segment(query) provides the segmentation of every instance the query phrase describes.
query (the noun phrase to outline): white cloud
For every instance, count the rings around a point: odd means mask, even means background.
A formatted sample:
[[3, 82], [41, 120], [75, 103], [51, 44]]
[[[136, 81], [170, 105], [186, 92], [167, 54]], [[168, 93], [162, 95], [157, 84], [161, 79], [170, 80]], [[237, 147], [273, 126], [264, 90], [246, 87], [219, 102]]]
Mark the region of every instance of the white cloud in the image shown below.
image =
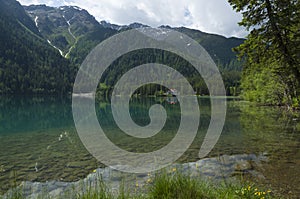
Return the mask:
[[87, 10], [99, 20], [99, 21], [104, 20], [117, 24], [123, 25], [137, 22], [149, 25], [155, 27], [162, 25], [168, 25], [176, 27], [181, 26], [185, 26], [191, 28], [198, 29], [205, 32], [220, 34], [228, 37], [232, 36], [243, 37], [248, 33], [243, 28], [238, 26], [237, 24], [241, 19], [241, 15], [234, 12], [229, 4], [226, 0], [163, 0], [165, 1], [157, 0], [108, 0], [65, 0], [61, 1], [57, 0], [53, 0], [49, 1], [45, 0], [19, 0], [23, 5], [36, 4], [45, 4], [50, 6], [75, 5]]

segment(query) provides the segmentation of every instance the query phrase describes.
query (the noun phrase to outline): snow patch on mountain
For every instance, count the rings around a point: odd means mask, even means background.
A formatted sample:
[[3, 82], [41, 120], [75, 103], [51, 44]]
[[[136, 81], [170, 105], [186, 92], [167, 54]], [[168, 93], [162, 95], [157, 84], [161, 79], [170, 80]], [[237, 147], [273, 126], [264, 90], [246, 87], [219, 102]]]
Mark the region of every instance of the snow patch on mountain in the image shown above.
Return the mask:
[[35, 20], [35, 24], [38, 29], [38, 16], [36, 16], [34, 22]]
[[47, 40], [48, 43], [54, 48], [60, 52], [61, 56], [65, 57], [64, 56], [63, 51], [59, 49], [59, 48], [52, 44], [50, 40]]

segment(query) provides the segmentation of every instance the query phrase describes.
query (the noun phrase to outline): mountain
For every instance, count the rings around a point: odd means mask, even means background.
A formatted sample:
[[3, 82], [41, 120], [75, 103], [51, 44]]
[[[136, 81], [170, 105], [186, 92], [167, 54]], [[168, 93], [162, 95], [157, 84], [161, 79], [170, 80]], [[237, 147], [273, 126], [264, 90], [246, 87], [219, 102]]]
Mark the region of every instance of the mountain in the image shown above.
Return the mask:
[[124, 27], [125, 29], [125, 26], [121, 26], [116, 24], [112, 24], [104, 20], [102, 21], [100, 21], [100, 23], [104, 28], [108, 28], [119, 31], [123, 29]]
[[237, 38], [233, 37], [227, 38], [223, 36], [214, 34], [210, 34], [202, 32], [198, 30], [191, 29], [183, 27], [179, 27], [181, 28], [171, 28], [179, 32], [181, 32], [187, 35], [196, 41], [203, 46], [208, 53], [209, 53], [221, 70], [230, 70], [228, 71], [234, 70], [241, 71], [242, 69], [241, 64], [236, 58], [236, 54], [232, 49], [240, 45], [244, 42], [244, 39]]
[[134, 28], [149, 27], [149, 26], [139, 23], [134, 23], [127, 25], [120, 26], [115, 24], [111, 24], [105, 21], [98, 22], [96, 19], [85, 10], [75, 6], [63, 6], [56, 8], [43, 5], [32, 5], [28, 6], [23, 6], [36, 25], [39, 31], [48, 42], [51, 45], [60, 52], [60, 54], [66, 58], [70, 58], [75, 64], [80, 64], [93, 47], [105, 39], [121, 31]]
[[69, 57], [70, 51], [74, 48], [78, 41], [80, 37], [90, 32], [97, 31], [100, 27], [99, 22], [85, 10], [75, 6], [64, 6], [57, 8], [49, 7], [45, 5], [32, 5], [30, 6], [24, 6], [25, 9], [34, 21], [36, 26], [41, 34], [47, 39], [48, 43], [58, 50], [63, 57]]
[[20, 4], [14, 0], [0, 0], [0, 94], [5, 93], [17, 94], [24, 93], [35, 93], [64, 94], [71, 89], [72, 83], [76, 71], [69, 61], [60, 56], [57, 50], [49, 45], [37, 28], [33, 20], [28, 15]]
[[139, 28], [141, 28], [150, 27], [150, 26], [139, 23], [136, 22], [128, 25], [124, 25], [120, 26], [121, 25], [112, 24], [108, 22], [104, 21], [101, 21], [100, 23], [103, 27], [112, 29], [120, 31], [128, 29]]
[[[72, 83], [75, 77], [77, 69], [88, 54], [97, 44], [111, 36], [126, 30], [133, 28], [150, 27], [146, 25], [138, 23], [134, 23], [127, 25], [118, 25], [109, 23], [105, 21], [99, 22], [85, 10], [75, 6], [64, 6], [55, 8], [44, 5], [34, 5], [22, 7], [16, 0], [0, 0], [0, 38], [1, 42], [0, 53], [0, 93], [59, 93], [70, 92], [72, 88]], [[228, 94], [232, 94], [231, 89], [239, 87], [240, 73], [242, 64], [237, 60], [232, 48], [241, 44], [245, 40], [237, 38], [226, 38], [222, 36], [207, 33], [182, 27], [174, 28], [168, 26], [161, 27], [172, 29], [186, 34], [200, 43], [208, 52], [217, 64], [221, 71], [223, 76]], [[151, 62], [155, 62], [172, 65], [184, 75], [188, 76], [198, 90], [202, 90], [203, 82], [194, 76], [194, 70], [188, 67], [187, 63], [173, 55], [155, 50], [143, 50], [140, 52], [134, 52], [130, 55], [139, 58], [134, 64], [134, 59], [124, 56], [114, 62], [110, 71], [113, 75], [107, 75], [103, 81], [105, 88], [111, 89], [120, 76], [126, 71], [138, 63]]]
[[[108, 37], [126, 29], [148, 27], [150, 26], [139, 23], [133, 23], [129, 25], [123, 25], [121, 26], [104, 21], [99, 22], [85, 10], [74, 6], [64, 6], [56, 8], [50, 7], [43, 5], [33, 5], [31, 6], [24, 6], [25, 9], [36, 23], [40, 33], [56, 47], [62, 51], [64, 56], [72, 59], [76, 58], [77, 63], [81, 62], [90, 50], [100, 42]], [[208, 52], [210, 54], [221, 70], [241, 70], [241, 64], [237, 62], [235, 53], [231, 49], [241, 44], [245, 40], [237, 38], [228, 38], [218, 35], [205, 33], [198, 30], [195, 30], [182, 27], [178, 28], [173, 28], [169, 26], [161, 26], [161, 27], [175, 30], [186, 34], [200, 43]]]

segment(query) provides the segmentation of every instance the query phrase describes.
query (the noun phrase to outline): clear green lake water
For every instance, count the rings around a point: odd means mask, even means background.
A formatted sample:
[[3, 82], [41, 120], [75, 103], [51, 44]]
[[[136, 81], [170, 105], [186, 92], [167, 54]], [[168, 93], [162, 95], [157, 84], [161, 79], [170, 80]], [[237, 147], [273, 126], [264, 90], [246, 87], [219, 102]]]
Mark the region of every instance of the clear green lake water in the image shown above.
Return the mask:
[[[104, 166], [89, 154], [82, 144], [77, 134], [72, 115], [71, 98], [39, 97], [0, 97], [0, 194], [23, 181], [34, 181], [43, 182], [52, 180], [67, 181], [74, 181], [84, 178], [95, 169]], [[221, 155], [250, 154], [265, 154], [268, 160], [258, 165], [253, 165], [254, 169], [262, 174], [265, 178], [252, 178], [252, 180], [271, 187], [281, 194], [295, 196], [300, 195], [300, 112], [288, 112], [282, 108], [276, 107], [266, 107], [256, 106], [249, 103], [237, 100], [228, 100], [226, 122], [220, 139], [208, 157], [216, 157]], [[180, 107], [178, 103], [173, 104], [166, 98], [134, 98], [131, 103], [130, 109], [133, 120], [138, 124], [145, 125], [150, 122], [148, 114], [149, 107], [156, 103], [162, 104], [168, 112], [168, 118], [166, 124], [162, 131], [153, 137], [141, 140], [124, 134], [118, 129], [112, 117], [110, 106], [108, 102], [95, 103], [99, 122], [110, 140], [120, 147], [129, 151], [142, 153], [156, 150], [166, 145], [175, 135], [180, 122]], [[210, 121], [210, 103], [209, 99], [198, 98], [201, 114], [199, 131], [194, 141], [190, 147], [177, 162], [190, 162], [198, 160], [198, 153]]]

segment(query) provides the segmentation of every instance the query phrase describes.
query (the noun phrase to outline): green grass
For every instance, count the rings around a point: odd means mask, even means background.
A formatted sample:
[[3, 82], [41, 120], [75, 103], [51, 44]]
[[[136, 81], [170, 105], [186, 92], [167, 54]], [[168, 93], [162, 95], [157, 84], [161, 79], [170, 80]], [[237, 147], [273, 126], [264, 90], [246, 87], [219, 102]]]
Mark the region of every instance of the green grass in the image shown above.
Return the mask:
[[[252, 184], [247, 183], [243, 184], [224, 183], [215, 183], [198, 178], [194, 178], [176, 171], [170, 172], [161, 172], [152, 177], [151, 174], [148, 179], [143, 186], [142, 186], [137, 183], [130, 187], [130, 186], [121, 183], [119, 191], [114, 191], [110, 190], [108, 185], [102, 181], [100, 176], [99, 180], [93, 184], [82, 184], [80, 188], [76, 190], [75, 188], [71, 189], [64, 193], [58, 198], [67, 199], [115, 199], [113, 198], [122, 199], [189, 199], [220, 199], [218, 198], [227, 199], [263, 199], [274, 198], [272, 192], [263, 188], [259, 188]], [[15, 190], [8, 199], [23, 199], [22, 192], [21, 190]], [[46, 199], [51, 198], [48, 193], [45, 192], [37, 198]], [[2, 199], [1, 195], [0, 199]]]
[[173, 198], [184, 199], [194, 199], [203, 198], [207, 199], [214, 198], [230, 199], [237, 198], [237, 199], [242, 198], [252, 199], [261, 198], [271, 198], [271, 193], [269, 190], [265, 191], [259, 191], [259, 189], [254, 187], [250, 185], [246, 185], [228, 184], [224, 182], [222, 183], [216, 183], [205, 181], [202, 179], [196, 178], [192, 178], [186, 175], [177, 172], [172, 176], [166, 173], [164, 173], [156, 177], [153, 184], [149, 189], [148, 198], [162, 198], [169, 199]]

